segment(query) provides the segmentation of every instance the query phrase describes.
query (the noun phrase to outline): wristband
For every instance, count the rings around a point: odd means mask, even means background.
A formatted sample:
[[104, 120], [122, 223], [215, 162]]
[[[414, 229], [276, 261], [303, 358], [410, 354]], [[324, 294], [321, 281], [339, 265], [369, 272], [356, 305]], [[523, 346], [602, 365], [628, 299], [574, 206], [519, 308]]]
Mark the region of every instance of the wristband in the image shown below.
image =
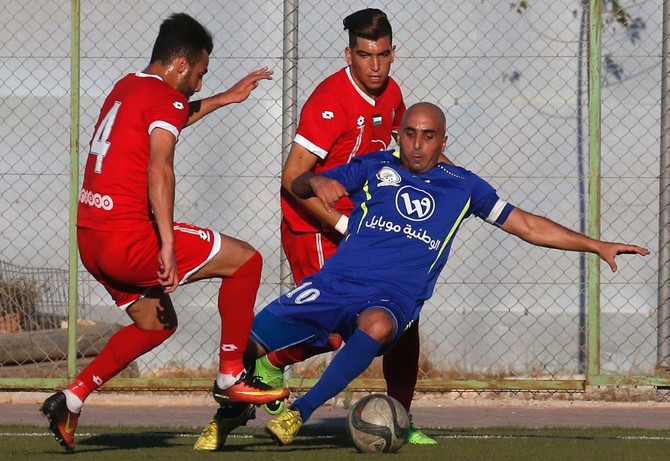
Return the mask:
[[344, 235], [346, 234], [349, 220], [347, 216], [343, 214], [342, 214], [337, 222], [334, 227], [338, 232]]

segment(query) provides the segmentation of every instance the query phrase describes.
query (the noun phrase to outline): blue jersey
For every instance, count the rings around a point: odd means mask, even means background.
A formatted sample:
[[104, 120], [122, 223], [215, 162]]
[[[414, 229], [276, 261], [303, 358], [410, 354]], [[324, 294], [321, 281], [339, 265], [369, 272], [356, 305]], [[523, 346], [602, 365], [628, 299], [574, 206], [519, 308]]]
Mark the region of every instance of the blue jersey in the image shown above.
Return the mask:
[[495, 225], [502, 225], [514, 207], [500, 199], [492, 186], [472, 172], [462, 168], [441, 163], [425, 173], [414, 173], [401, 167], [399, 155], [391, 150], [353, 158], [351, 162], [320, 174], [340, 181], [348, 191], [355, 207], [349, 219], [348, 236], [340, 244], [335, 254], [328, 259], [320, 271], [306, 278], [301, 285], [271, 303], [255, 317], [251, 337], [268, 351], [283, 349], [294, 344], [307, 343], [319, 346], [327, 345], [329, 332], [338, 332], [346, 342], [356, 329], [358, 316], [368, 308], [385, 308], [396, 323], [394, 342], [417, 319], [424, 302], [432, 295], [437, 278], [446, 262], [456, 233], [463, 220], [473, 214]]
[[352, 285], [373, 287], [391, 295], [399, 301], [408, 319], [415, 320], [423, 303], [432, 296], [437, 278], [446, 263], [456, 233], [463, 220], [473, 214], [488, 222], [499, 226], [505, 222], [514, 207], [500, 199], [493, 187], [477, 175], [463, 168], [442, 163], [423, 173], [414, 173], [402, 167], [398, 153], [392, 150], [352, 158], [352, 162], [320, 174], [339, 181], [347, 190], [354, 205], [354, 209], [349, 219], [348, 236], [339, 246], [335, 255], [328, 259], [321, 270], [313, 276], [325, 285]]

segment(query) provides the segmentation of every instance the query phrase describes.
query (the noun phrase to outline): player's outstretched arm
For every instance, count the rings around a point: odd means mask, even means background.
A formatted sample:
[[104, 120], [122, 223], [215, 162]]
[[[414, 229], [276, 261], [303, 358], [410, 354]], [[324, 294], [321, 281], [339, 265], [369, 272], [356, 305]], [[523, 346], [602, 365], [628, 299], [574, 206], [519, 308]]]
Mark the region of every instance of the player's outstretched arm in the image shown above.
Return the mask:
[[505, 231], [516, 236], [534, 245], [572, 251], [590, 252], [596, 254], [609, 265], [613, 272], [617, 270], [617, 266], [615, 262], [615, 257], [620, 254], [637, 254], [645, 256], [650, 253], [648, 249], [633, 245], [596, 240], [566, 228], [552, 220], [526, 212], [516, 207], [501, 227]]
[[293, 194], [302, 199], [305, 199], [317, 196], [328, 213], [334, 208], [336, 201], [345, 196], [349, 195], [347, 191], [339, 181], [309, 172], [305, 172], [297, 177], [293, 182], [291, 187]]
[[231, 88], [223, 92], [214, 95], [210, 97], [195, 101], [189, 102], [189, 118], [186, 126], [190, 125], [217, 109], [232, 103], [238, 103], [247, 99], [251, 93], [259, 84], [260, 80], [271, 80], [273, 72], [266, 67], [264, 67], [250, 73], [239, 81]]

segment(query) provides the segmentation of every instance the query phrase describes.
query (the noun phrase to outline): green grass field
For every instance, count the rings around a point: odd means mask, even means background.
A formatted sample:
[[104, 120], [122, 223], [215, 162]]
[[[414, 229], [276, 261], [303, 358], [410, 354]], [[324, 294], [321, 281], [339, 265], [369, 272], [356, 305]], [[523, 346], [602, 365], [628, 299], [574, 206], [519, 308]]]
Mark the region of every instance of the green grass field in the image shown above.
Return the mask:
[[0, 460], [40, 461], [64, 459], [93, 461], [124, 460], [176, 460], [183, 461], [223, 459], [269, 461], [316, 461], [377, 459], [381, 456], [397, 461], [406, 460], [434, 461], [469, 460], [540, 460], [544, 461], [603, 460], [670, 460], [670, 431], [656, 431], [632, 429], [469, 429], [425, 429], [426, 433], [437, 438], [440, 444], [431, 446], [405, 446], [396, 454], [362, 454], [357, 452], [347, 439], [344, 428], [331, 430], [304, 428], [292, 446], [278, 447], [259, 429], [239, 428], [229, 437], [225, 449], [219, 452], [197, 452], [191, 449], [200, 431], [190, 428], [183, 429], [111, 427], [81, 427], [77, 439], [77, 449], [72, 453], [65, 453], [43, 426], [0, 426]]

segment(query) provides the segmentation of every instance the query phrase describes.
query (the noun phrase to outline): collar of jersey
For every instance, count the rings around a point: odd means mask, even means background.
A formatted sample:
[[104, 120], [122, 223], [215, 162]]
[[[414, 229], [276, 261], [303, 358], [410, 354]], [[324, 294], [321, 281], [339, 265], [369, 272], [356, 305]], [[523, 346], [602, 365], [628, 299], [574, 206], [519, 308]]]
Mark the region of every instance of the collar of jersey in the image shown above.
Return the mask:
[[365, 100], [371, 105], [374, 106], [376, 105], [376, 100], [371, 97], [361, 90], [355, 82], [351, 74], [350, 66], [349, 66], [345, 68], [345, 72], [351, 84], [361, 97]]
[[138, 77], [148, 77], [155, 78], [161, 81], [163, 81], [163, 79], [158, 75], [154, 74], [150, 74], [144, 73], [140, 71], [138, 71], [134, 74]]

